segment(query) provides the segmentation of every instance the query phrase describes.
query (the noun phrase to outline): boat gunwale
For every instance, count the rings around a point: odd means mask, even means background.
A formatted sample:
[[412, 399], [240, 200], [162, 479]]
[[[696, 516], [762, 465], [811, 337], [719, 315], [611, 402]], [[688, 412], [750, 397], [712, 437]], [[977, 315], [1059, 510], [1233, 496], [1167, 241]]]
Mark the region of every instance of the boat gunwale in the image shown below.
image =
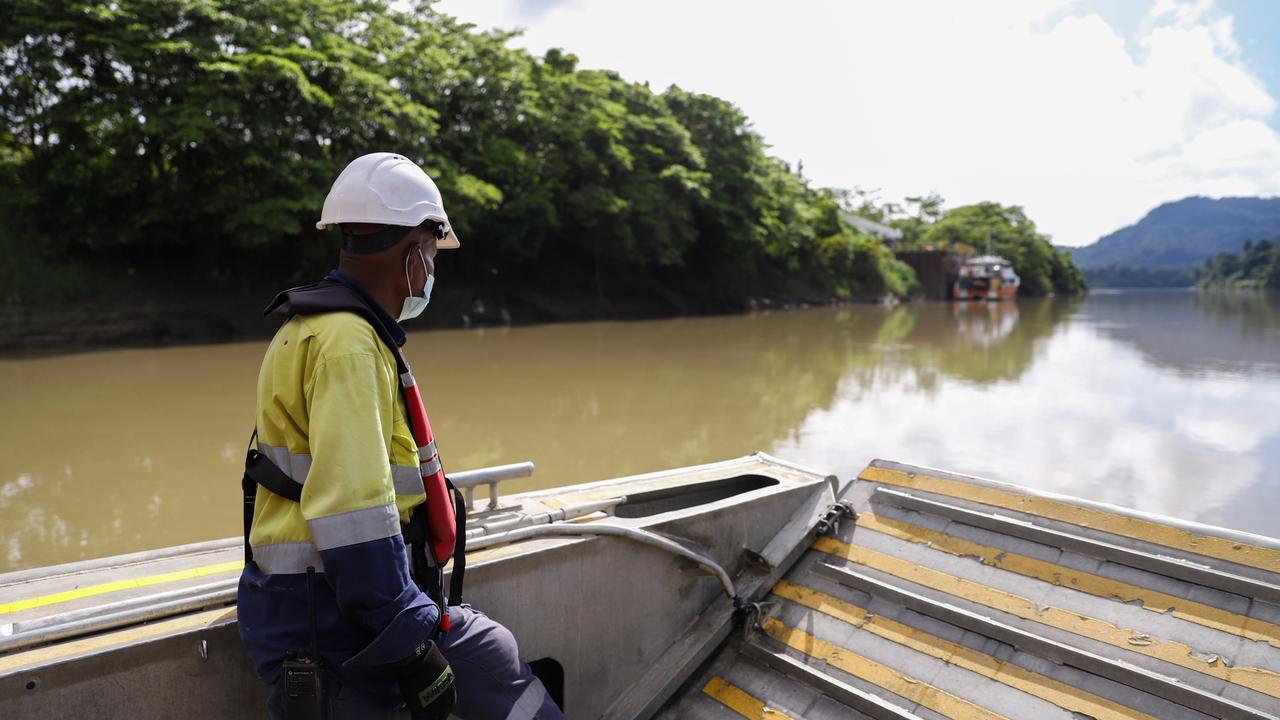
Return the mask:
[[[1217, 526], [1163, 515], [1018, 484], [929, 467], [875, 458], [859, 473], [857, 481], [871, 485], [882, 482], [862, 477], [867, 470], [872, 468], [969, 484], [1077, 506], [1084, 509], [1108, 513], [1126, 518], [1168, 526], [1174, 529], [1231, 542], [1253, 545], [1262, 549], [1280, 552], [1280, 538]], [[1000, 509], [1053, 520], [1049, 517], [1035, 512]], [[957, 498], [984, 505], [981, 501]], [[1077, 526], [1092, 530], [1100, 530], [1089, 526]], [[1146, 541], [1156, 546], [1162, 544]]]
[[235, 536], [138, 551], [117, 555], [111, 555], [31, 568], [0, 574], [0, 589], [14, 586], [131, 565], [139, 565], [182, 557], [216, 553], [243, 547], [243, 537]]
[[946, 518], [953, 522], [1055, 548], [1080, 554], [1143, 571], [1165, 576], [1191, 584], [1226, 592], [1248, 598], [1257, 598], [1273, 604], [1280, 604], [1280, 585], [1247, 575], [1236, 574], [1214, 566], [1171, 555], [1127, 547], [1112, 541], [1096, 540], [1081, 534], [1067, 532], [998, 513], [973, 510], [960, 505], [942, 502], [896, 488], [876, 487], [869, 498], [906, 511]]
[[[109, 569], [237, 549], [243, 547], [243, 538], [240, 535], [181, 544], [24, 569], [0, 574], [0, 588], [4, 588]], [[504, 499], [517, 498], [538, 501], [562, 495], [577, 494], [637, 482], [650, 482], [737, 468], [774, 467], [830, 480], [835, 476], [757, 451], [744, 456], [709, 463], [583, 483], [532, 490], [500, 496]], [[478, 509], [472, 512], [483, 514], [487, 509]], [[620, 523], [628, 518], [615, 518]], [[707, 481], [703, 476], [696, 481]]]
[[[707, 474], [716, 475], [738, 468], [772, 467], [830, 482], [837, 496], [853, 481], [840, 482], [838, 476], [810, 467], [778, 458], [761, 451], [756, 451], [747, 455], [715, 462], [649, 472], [589, 482], [528, 491], [503, 497], [516, 497], [537, 500], [558, 495], [583, 493], [637, 482], [648, 483], [688, 476], [691, 482], [705, 482], [707, 477], [693, 477]], [[770, 489], [761, 488], [751, 493]], [[777, 477], [781, 481], [787, 478]]]

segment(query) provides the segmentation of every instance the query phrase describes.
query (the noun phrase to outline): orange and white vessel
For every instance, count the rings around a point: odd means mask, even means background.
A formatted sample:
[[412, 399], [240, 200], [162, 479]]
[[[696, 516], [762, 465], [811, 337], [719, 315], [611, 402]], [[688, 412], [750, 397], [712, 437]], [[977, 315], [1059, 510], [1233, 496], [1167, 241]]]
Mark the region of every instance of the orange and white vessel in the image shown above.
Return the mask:
[[952, 291], [952, 299], [964, 301], [986, 300], [991, 301], [1008, 301], [1016, 298], [1020, 284], [1020, 278], [1006, 259], [992, 255], [983, 255], [967, 260], [962, 266], [956, 283]]

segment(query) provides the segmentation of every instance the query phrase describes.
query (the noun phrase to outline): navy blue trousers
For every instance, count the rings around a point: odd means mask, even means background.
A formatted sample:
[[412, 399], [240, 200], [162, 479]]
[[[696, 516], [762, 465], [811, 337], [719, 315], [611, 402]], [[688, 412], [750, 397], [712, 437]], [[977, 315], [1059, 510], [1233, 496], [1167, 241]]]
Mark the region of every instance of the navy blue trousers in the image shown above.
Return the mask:
[[[439, 647], [453, 668], [458, 700], [452, 714], [462, 720], [563, 720], [564, 716], [526, 663], [521, 662], [515, 637], [505, 627], [468, 605], [449, 607], [451, 629], [438, 640]], [[327, 690], [330, 720], [390, 720], [397, 717], [401, 703], [330, 682]], [[283, 694], [278, 683], [270, 695], [267, 706], [273, 719], [285, 720]]]

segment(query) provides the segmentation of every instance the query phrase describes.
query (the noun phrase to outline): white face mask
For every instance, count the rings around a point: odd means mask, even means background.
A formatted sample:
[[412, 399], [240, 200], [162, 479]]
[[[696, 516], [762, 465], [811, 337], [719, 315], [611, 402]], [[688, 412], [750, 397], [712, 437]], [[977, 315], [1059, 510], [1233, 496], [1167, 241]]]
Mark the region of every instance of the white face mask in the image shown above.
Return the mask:
[[[413, 292], [408, 269], [409, 257], [406, 257], [406, 283], [409, 288], [411, 295], [405, 298], [403, 305], [397, 320], [401, 322], [417, 317], [425, 310], [429, 302], [434, 283], [434, 276], [427, 272], [425, 281], [421, 296]], [[420, 248], [418, 252], [426, 273], [427, 269], [425, 258]]]

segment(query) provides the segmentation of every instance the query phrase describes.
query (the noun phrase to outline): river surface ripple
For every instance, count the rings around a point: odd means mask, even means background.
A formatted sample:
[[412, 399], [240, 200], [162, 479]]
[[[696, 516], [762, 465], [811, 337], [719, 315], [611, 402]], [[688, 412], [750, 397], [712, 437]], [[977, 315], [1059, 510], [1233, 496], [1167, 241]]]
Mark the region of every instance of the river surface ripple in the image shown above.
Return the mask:
[[[424, 391], [446, 467], [455, 470], [530, 459], [539, 466], [535, 478], [506, 487], [506, 492], [576, 483], [733, 457], [760, 450], [848, 477], [877, 457], [975, 474], [1192, 520], [1276, 536], [1280, 480], [1280, 299], [1274, 294], [1201, 294], [1185, 291], [1099, 291], [1083, 299], [1053, 299], [992, 306], [928, 303], [812, 309], [741, 316], [412, 333], [406, 350]], [[100, 352], [0, 362], [0, 572], [237, 534], [240, 521], [239, 470], [251, 426], [257, 373], [264, 341], [228, 345]]]

